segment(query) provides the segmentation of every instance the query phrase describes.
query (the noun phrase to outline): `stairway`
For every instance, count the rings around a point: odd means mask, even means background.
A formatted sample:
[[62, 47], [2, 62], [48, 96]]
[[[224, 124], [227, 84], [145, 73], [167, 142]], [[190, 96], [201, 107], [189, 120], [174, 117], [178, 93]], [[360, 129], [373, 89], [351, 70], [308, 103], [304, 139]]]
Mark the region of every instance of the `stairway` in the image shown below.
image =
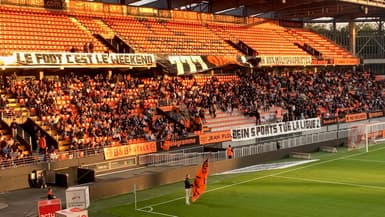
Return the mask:
[[28, 108], [25, 107], [25, 103], [26, 103], [28, 99], [22, 99], [8, 98], [7, 100], [5, 112], [3, 114], [2, 118], [5, 123], [9, 126], [10, 126], [13, 121], [17, 123], [17, 124], [21, 124], [25, 122], [25, 121], [29, 116], [29, 112]]
[[[17, 99], [9, 98], [7, 99], [6, 108], [2, 115], [2, 119], [3, 123], [0, 124], [0, 141], [7, 141], [11, 139], [12, 137], [12, 133], [18, 134], [17, 130], [13, 133], [11, 126], [13, 122], [17, 123], [19, 125], [23, 123], [28, 119], [29, 113], [28, 109], [24, 106], [27, 99]], [[17, 148], [22, 151], [25, 156], [32, 154], [31, 153], [30, 146], [28, 139], [23, 138], [26, 140], [24, 143], [20, 140], [18, 139], [20, 144]], [[4, 95], [4, 93], [1, 94]]]
[[63, 138], [63, 136], [58, 134], [56, 130], [46, 124], [41, 121], [39, 117], [35, 116], [29, 118], [37, 125], [46, 133], [56, 141], [58, 146], [58, 150], [61, 151], [67, 151], [69, 150], [69, 146], [71, 141], [66, 138]]
[[[254, 116], [253, 117], [244, 115], [242, 111], [234, 110], [231, 114], [227, 112], [219, 111], [216, 112], [216, 118], [211, 117], [207, 111], [205, 112], [206, 122], [203, 127], [212, 131], [216, 131], [229, 130], [233, 128], [247, 127], [256, 125], [256, 120]], [[278, 107], [273, 107], [266, 111], [260, 111], [261, 124], [276, 122], [277, 120], [276, 118], [277, 110], [282, 109]]]
[[77, 19], [74, 17], [69, 17], [69, 19], [81, 29], [86, 32], [90, 35], [94, 34], [85, 26]]
[[244, 116], [242, 112], [235, 110], [234, 110], [232, 114], [228, 113], [229, 112], [217, 111], [216, 114], [216, 118], [211, 117], [208, 112], [207, 110], [205, 114], [206, 120], [206, 124], [205, 122], [204, 127], [212, 129], [210, 130], [212, 131], [216, 131], [229, 130], [233, 128], [239, 127], [254, 126], [256, 121], [254, 117], [250, 117]]
[[106, 39], [110, 39], [110, 40], [114, 38], [115, 34], [115, 32], [105, 23], [101, 20], [99, 19], [93, 19], [98, 26], [105, 32], [106, 32], [108, 33], [99, 34]]

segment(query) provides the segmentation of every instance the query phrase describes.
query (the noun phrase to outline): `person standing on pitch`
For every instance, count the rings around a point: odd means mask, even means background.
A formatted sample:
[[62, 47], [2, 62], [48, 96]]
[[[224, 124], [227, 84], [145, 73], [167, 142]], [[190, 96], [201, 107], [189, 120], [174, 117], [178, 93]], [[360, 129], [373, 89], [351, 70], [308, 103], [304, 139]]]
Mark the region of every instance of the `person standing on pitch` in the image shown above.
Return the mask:
[[190, 175], [188, 174], [187, 173], [184, 181], [185, 189], [185, 196], [186, 202], [185, 200], [186, 205], [190, 205], [190, 200], [191, 190], [192, 184], [190, 182]]
[[231, 146], [232, 145], [229, 145], [226, 150], [227, 157], [228, 159], [232, 159], [233, 157], [233, 150]]

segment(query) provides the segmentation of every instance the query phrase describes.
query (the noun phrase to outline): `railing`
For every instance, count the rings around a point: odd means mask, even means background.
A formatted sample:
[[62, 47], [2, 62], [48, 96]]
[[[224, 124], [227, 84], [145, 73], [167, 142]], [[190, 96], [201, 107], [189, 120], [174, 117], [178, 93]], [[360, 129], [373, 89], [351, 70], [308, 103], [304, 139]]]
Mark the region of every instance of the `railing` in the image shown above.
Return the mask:
[[[136, 166], [172, 166], [183, 165], [183, 166], [200, 164], [203, 160], [208, 158], [212, 161], [222, 160], [226, 159], [226, 151], [208, 152], [204, 152], [204, 146], [190, 147], [192, 148], [179, 149], [174, 151], [144, 155], [136, 157], [132, 157], [110, 161], [102, 162], [91, 165], [83, 166], [86, 168], [94, 169], [99, 172]], [[323, 127], [323, 131], [316, 133], [304, 132], [303, 135], [296, 135], [289, 137], [266, 139], [251, 145], [239, 147], [233, 147], [234, 153], [234, 158], [239, 158], [274, 151], [278, 149], [286, 149], [310, 144], [348, 138], [351, 128], [351, 124], [346, 123], [335, 126], [332, 125]], [[75, 159], [104, 154], [102, 149], [84, 149], [82, 150], [75, 150], [57, 153], [57, 156], [67, 156], [63, 159]], [[35, 155], [35, 156], [15, 161], [4, 162], [1, 168], [12, 167], [23, 165], [35, 164], [40, 162], [55, 161], [48, 156], [40, 155]], [[385, 124], [381, 129], [385, 129]], [[59, 158], [56, 160], [61, 160], [64, 158]], [[279, 147], [277, 144], [279, 141]]]
[[1, 160], [0, 163], [0, 168], [3, 169], [10, 168], [14, 168], [24, 166], [35, 165], [39, 163], [40, 162], [37, 156], [29, 156], [19, 159], [11, 159]]
[[210, 161], [215, 161], [222, 160], [226, 159], [226, 151], [219, 151], [217, 152], [205, 152], [197, 153], [199, 152], [191, 153], [161, 153], [144, 155], [139, 157], [138, 164], [144, 166], [180, 166], [195, 165], [201, 163], [205, 159], [210, 159]]
[[[304, 145], [334, 140], [341, 138], [346, 138], [348, 135], [348, 130], [336, 130], [329, 132], [324, 132], [312, 134], [309, 134], [276, 140], [266, 141], [259, 144], [247, 145], [249, 146], [235, 147], [233, 148], [234, 152], [234, 158], [240, 158], [267, 152], [275, 151], [278, 149], [277, 142], [279, 142], [280, 149], [285, 149], [302, 146]], [[222, 160], [226, 159], [226, 151], [219, 151], [215, 152], [211, 152], [179, 153], [171, 153], [167, 152], [163, 153], [158, 153], [139, 156], [138, 164], [146, 166], [178, 166], [183, 165], [183, 166], [200, 164], [203, 160], [208, 158], [212, 161]]]
[[[18, 136], [24, 140], [29, 146], [32, 150], [32, 138], [30, 134], [21, 127], [19, 126], [17, 126], [17, 128], [15, 130]], [[31, 152], [33, 151], [31, 150], [30, 150]], [[14, 130], [13, 128], [12, 130]], [[14, 134], [13, 132], [12, 134]]]
[[177, 149], [172, 151], [167, 152], [169, 153], [184, 153], [199, 152], [204, 152], [204, 146], [195, 146], [193, 147], [185, 148], [181, 149]]
[[83, 168], [90, 169], [94, 170], [96, 174], [97, 174], [108, 171], [114, 170], [125, 169], [123, 168], [133, 167], [137, 166], [137, 158], [135, 157], [129, 157], [131, 158], [120, 159], [109, 161], [100, 162], [87, 165], [82, 165], [81, 167]]
[[9, 125], [11, 125], [12, 122], [17, 122], [15, 123], [21, 124], [25, 122], [28, 118], [29, 114], [27, 116], [23, 115], [18, 112], [12, 111], [12, 109], [4, 109], [6, 110], [2, 110], [0, 114], [3, 121]]

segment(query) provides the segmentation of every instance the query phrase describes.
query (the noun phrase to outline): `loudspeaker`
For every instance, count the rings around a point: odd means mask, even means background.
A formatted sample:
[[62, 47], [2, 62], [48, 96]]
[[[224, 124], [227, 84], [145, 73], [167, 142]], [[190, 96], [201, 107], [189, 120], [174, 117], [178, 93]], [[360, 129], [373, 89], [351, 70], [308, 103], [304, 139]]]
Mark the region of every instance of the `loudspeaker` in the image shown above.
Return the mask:
[[55, 185], [57, 186], [64, 187], [68, 187], [69, 185], [69, 174], [67, 173], [56, 173], [55, 176]]
[[90, 169], [78, 168], [77, 169], [77, 182], [78, 184], [82, 184], [91, 182], [95, 182], [95, 171]]

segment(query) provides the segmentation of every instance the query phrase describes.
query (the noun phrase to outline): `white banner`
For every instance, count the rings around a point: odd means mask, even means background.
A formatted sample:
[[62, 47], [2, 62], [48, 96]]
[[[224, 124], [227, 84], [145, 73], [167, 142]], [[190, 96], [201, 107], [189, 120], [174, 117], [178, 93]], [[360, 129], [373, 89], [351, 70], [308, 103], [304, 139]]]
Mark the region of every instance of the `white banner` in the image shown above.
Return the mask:
[[104, 65], [112, 66], [117, 65], [122, 65], [128, 67], [156, 67], [155, 56], [152, 54], [140, 54], [126, 53], [122, 54], [116, 53], [64, 53], [66, 52], [60, 53], [32, 52], [17, 52], [13, 54], [13, 59], [15, 60], [15, 64], [22, 65], [44, 65], [59, 66], [82, 65], [93, 65], [97, 66]]
[[320, 129], [321, 127], [321, 122], [319, 118], [312, 118], [310, 119], [306, 119], [286, 122], [282, 122], [262, 125], [248, 127], [242, 128], [236, 128], [231, 130], [232, 141], [240, 141], [253, 139], [258, 138], [262, 138], [275, 136], [306, 131]]
[[[176, 65], [178, 75], [182, 75], [186, 73], [186, 72], [193, 73], [200, 71], [207, 70], [208, 68], [207, 64], [204, 62], [201, 56], [169, 56], [168, 59], [171, 65]], [[184, 64], [188, 65], [189, 69], [187, 70], [184, 69]]]

